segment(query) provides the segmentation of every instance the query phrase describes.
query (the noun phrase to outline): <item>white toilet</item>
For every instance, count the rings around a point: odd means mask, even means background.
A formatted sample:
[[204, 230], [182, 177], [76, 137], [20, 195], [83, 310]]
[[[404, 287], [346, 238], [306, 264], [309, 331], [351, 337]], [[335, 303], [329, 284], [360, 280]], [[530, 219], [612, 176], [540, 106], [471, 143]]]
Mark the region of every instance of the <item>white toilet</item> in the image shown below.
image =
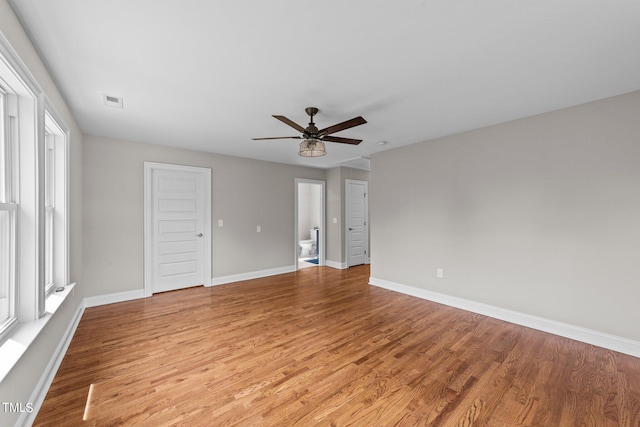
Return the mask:
[[310, 231], [310, 235], [311, 239], [305, 240], [299, 240], [300, 252], [300, 257], [312, 257], [316, 255], [317, 241], [317, 230], [311, 227]]

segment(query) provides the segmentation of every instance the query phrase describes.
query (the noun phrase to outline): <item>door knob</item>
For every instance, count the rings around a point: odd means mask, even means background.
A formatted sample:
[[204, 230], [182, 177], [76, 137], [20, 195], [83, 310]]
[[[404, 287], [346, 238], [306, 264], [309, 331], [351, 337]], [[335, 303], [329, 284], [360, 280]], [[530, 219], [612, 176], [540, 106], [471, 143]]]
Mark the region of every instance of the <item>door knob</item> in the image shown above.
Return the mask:
[[199, 234], [195, 234], [195, 237], [201, 237], [204, 235], [201, 233], [197, 233]]

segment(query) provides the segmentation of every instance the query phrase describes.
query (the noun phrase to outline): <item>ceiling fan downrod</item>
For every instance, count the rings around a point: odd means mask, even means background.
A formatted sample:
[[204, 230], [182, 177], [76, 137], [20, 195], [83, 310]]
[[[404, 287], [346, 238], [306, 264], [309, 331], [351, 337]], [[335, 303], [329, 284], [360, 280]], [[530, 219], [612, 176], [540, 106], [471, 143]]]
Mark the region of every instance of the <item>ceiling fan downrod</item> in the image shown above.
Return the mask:
[[310, 116], [310, 119], [309, 126], [306, 128], [304, 133], [308, 135], [307, 137], [310, 137], [317, 138], [318, 130], [314, 123], [313, 118], [318, 112], [318, 108], [314, 107], [308, 107], [305, 109], [306, 113]]

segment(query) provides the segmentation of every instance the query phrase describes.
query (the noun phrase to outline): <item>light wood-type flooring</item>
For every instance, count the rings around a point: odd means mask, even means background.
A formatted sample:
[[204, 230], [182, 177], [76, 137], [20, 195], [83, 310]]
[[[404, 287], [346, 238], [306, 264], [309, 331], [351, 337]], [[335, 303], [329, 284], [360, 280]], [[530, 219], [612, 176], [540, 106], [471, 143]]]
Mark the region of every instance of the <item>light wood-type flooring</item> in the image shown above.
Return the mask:
[[640, 426], [640, 359], [368, 285], [369, 270], [366, 265], [343, 270], [319, 267], [276, 276], [208, 288], [201, 287], [159, 294], [150, 298], [87, 309], [36, 420], [36, 426], [130, 425], [157, 426], [536, 426]]

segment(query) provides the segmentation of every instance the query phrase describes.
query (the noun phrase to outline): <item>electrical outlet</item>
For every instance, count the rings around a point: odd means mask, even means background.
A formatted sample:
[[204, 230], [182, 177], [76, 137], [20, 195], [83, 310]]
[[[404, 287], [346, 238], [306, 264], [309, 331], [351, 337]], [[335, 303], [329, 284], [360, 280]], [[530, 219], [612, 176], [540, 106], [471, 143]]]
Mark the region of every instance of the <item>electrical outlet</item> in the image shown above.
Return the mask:
[[437, 278], [441, 278], [441, 280], [444, 276], [444, 272], [442, 268], [437, 268], [436, 270], [436, 274]]
[[257, 228], [257, 232], [260, 233], [261, 231], [261, 226], [258, 225]]
[[223, 227], [223, 221], [224, 220], [220, 219], [218, 221], [218, 227]]

